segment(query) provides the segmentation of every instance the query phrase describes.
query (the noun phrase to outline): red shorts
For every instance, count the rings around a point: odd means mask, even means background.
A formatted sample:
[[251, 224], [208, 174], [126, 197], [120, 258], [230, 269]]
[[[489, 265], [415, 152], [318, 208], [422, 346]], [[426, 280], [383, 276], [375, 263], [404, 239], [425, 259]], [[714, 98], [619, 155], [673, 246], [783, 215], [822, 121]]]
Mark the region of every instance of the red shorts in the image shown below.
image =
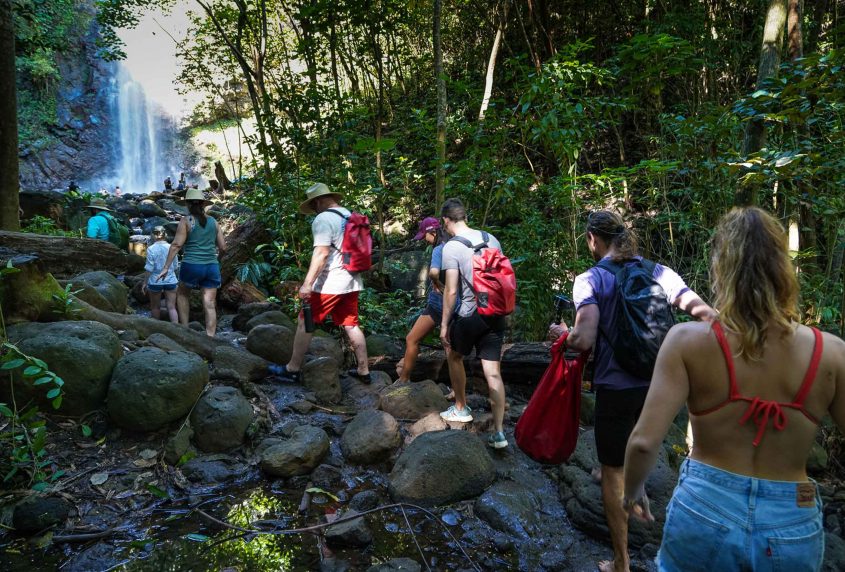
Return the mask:
[[[358, 309], [359, 291], [342, 294], [332, 294], [312, 293], [310, 297], [310, 302], [314, 324], [320, 324], [324, 322], [328, 316], [331, 316], [334, 324], [338, 326], [358, 326]], [[300, 319], [304, 316], [300, 313]]]

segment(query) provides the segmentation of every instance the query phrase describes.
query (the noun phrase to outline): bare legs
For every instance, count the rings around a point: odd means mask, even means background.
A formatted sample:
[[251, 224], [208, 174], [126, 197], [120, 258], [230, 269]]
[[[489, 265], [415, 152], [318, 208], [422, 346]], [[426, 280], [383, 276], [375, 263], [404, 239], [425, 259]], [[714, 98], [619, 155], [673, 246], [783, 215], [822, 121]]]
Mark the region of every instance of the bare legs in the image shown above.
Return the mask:
[[202, 288], [202, 298], [205, 320], [206, 333], [210, 337], [215, 337], [217, 320], [216, 311], [216, 300], [217, 288]]
[[[314, 334], [306, 332], [303, 319], [300, 317], [297, 323], [297, 329], [295, 335], [293, 350], [290, 361], [286, 364], [286, 369], [291, 373], [297, 372], [301, 369], [304, 358]], [[367, 352], [365, 336], [359, 326], [342, 326], [345, 332], [355, 353], [358, 365], [358, 374], [365, 375], [369, 373]]]
[[356, 357], [357, 365], [357, 370], [360, 375], [367, 375], [369, 372], [368, 358], [365, 335], [358, 325], [353, 326], [344, 326], [343, 328], [351, 344]]
[[614, 560], [600, 562], [598, 566], [601, 572], [628, 572], [630, 563], [628, 552], [628, 515], [622, 504], [622, 500], [624, 489], [624, 476], [623, 467], [615, 467], [602, 465], [601, 471], [601, 486], [603, 503], [614, 552]]
[[406, 350], [403, 358], [397, 365], [397, 373], [399, 377], [397, 381], [402, 382], [410, 381], [411, 374], [418, 356], [420, 343], [428, 334], [434, 330], [436, 325], [431, 316], [426, 314], [420, 316], [415, 322], [412, 328], [406, 337]]
[[187, 327], [189, 322], [190, 298], [190, 294], [191, 290], [179, 282], [177, 289], [177, 304], [179, 323], [182, 325]]
[[[490, 361], [481, 359], [481, 362], [483, 371], [488, 385], [489, 395], [492, 405], [492, 409], [495, 431], [498, 432], [503, 432], [503, 422], [505, 406], [505, 389], [500, 371], [500, 361]], [[461, 366], [463, 370], [463, 364]]]
[[447, 360], [452, 388], [455, 396], [455, 407], [460, 410], [466, 409], [466, 373], [464, 368], [463, 359], [464, 356], [458, 353], [453, 349], [447, 351]]
[[150, 308], [152, 318], [156, 320], [160, 320], [160, 314], [161, 292], [156, 292], [149, 290], [149, 294]]
[[[172, 323], [179, 323], [178, 313], [176, 308], [177, 296], [176, 290], [166, 290], [164, 292], [165, 300], [169, 318]], [[157, 320], [161, 318], [160, 305], [162, 293], [158, 292], [149, 291], [150, 304], [151, 314], [153, 318]]]

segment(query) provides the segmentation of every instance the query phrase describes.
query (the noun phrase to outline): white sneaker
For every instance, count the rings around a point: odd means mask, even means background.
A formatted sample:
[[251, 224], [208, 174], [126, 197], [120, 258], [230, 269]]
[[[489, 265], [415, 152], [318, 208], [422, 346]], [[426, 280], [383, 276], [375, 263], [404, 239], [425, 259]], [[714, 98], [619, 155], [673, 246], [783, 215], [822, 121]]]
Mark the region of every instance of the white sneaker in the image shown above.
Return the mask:
[[463, 409], [458, 409], [454, 404], [445, 411], [440, 413], [441, 418], [448, 422], [461, 422], [463, 423], [470, 422], [474, 419], [471, 414], [471, 410], [468, 406]]

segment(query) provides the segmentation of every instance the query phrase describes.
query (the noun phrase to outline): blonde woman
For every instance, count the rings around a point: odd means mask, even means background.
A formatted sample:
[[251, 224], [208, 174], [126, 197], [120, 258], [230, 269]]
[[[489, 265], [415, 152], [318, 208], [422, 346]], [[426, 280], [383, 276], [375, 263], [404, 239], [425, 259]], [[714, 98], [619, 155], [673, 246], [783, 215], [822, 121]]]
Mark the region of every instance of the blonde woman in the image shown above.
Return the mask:
[[624, 508], [637, 519], [652, 520], [642, 489], [675, 414], [688, 403], [695, 445], [680, 471], [679, 482], [668, 507], [662, 543], [657, 559], [659, 570], [693, 572], [697, 570], [819, 570], [822, 564], [824, 535], [820, 497], [815, 482], [808, 479], [805, 467], [821, 419], [829, 413], [839, 427], [845, 429], [845, 343], [838, 338], [798, 323], [798, 283], [788, 252], [786, 232], [776, 219], [757, 207], [735, 208], [721, 219], [712, 243], [711, 277], [719, 318], [712, 323], [685, 323], [672, 328], [661, 348], [644, 409], [628, 443], [626, 452]]

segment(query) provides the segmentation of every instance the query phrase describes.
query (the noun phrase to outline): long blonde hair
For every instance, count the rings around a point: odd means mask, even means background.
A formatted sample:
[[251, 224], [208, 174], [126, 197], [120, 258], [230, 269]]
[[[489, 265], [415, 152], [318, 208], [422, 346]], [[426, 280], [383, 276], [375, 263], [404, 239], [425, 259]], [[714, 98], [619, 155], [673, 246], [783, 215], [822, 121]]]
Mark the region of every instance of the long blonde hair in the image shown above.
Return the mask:
[[721, 218], [712, 241], [711, 268], [711, 281], [715, 305], [720, 312], [719, 321], [738, 335], [740, 340], [739, 355], [754, 359], [762, 358], [771, 323], [783, 335], [790, 333], [798, 319], [798, 283], [794, 267], [788, 253], [787, 235], [782, 225], [772, 216], [758, 207], [734, 208]]

